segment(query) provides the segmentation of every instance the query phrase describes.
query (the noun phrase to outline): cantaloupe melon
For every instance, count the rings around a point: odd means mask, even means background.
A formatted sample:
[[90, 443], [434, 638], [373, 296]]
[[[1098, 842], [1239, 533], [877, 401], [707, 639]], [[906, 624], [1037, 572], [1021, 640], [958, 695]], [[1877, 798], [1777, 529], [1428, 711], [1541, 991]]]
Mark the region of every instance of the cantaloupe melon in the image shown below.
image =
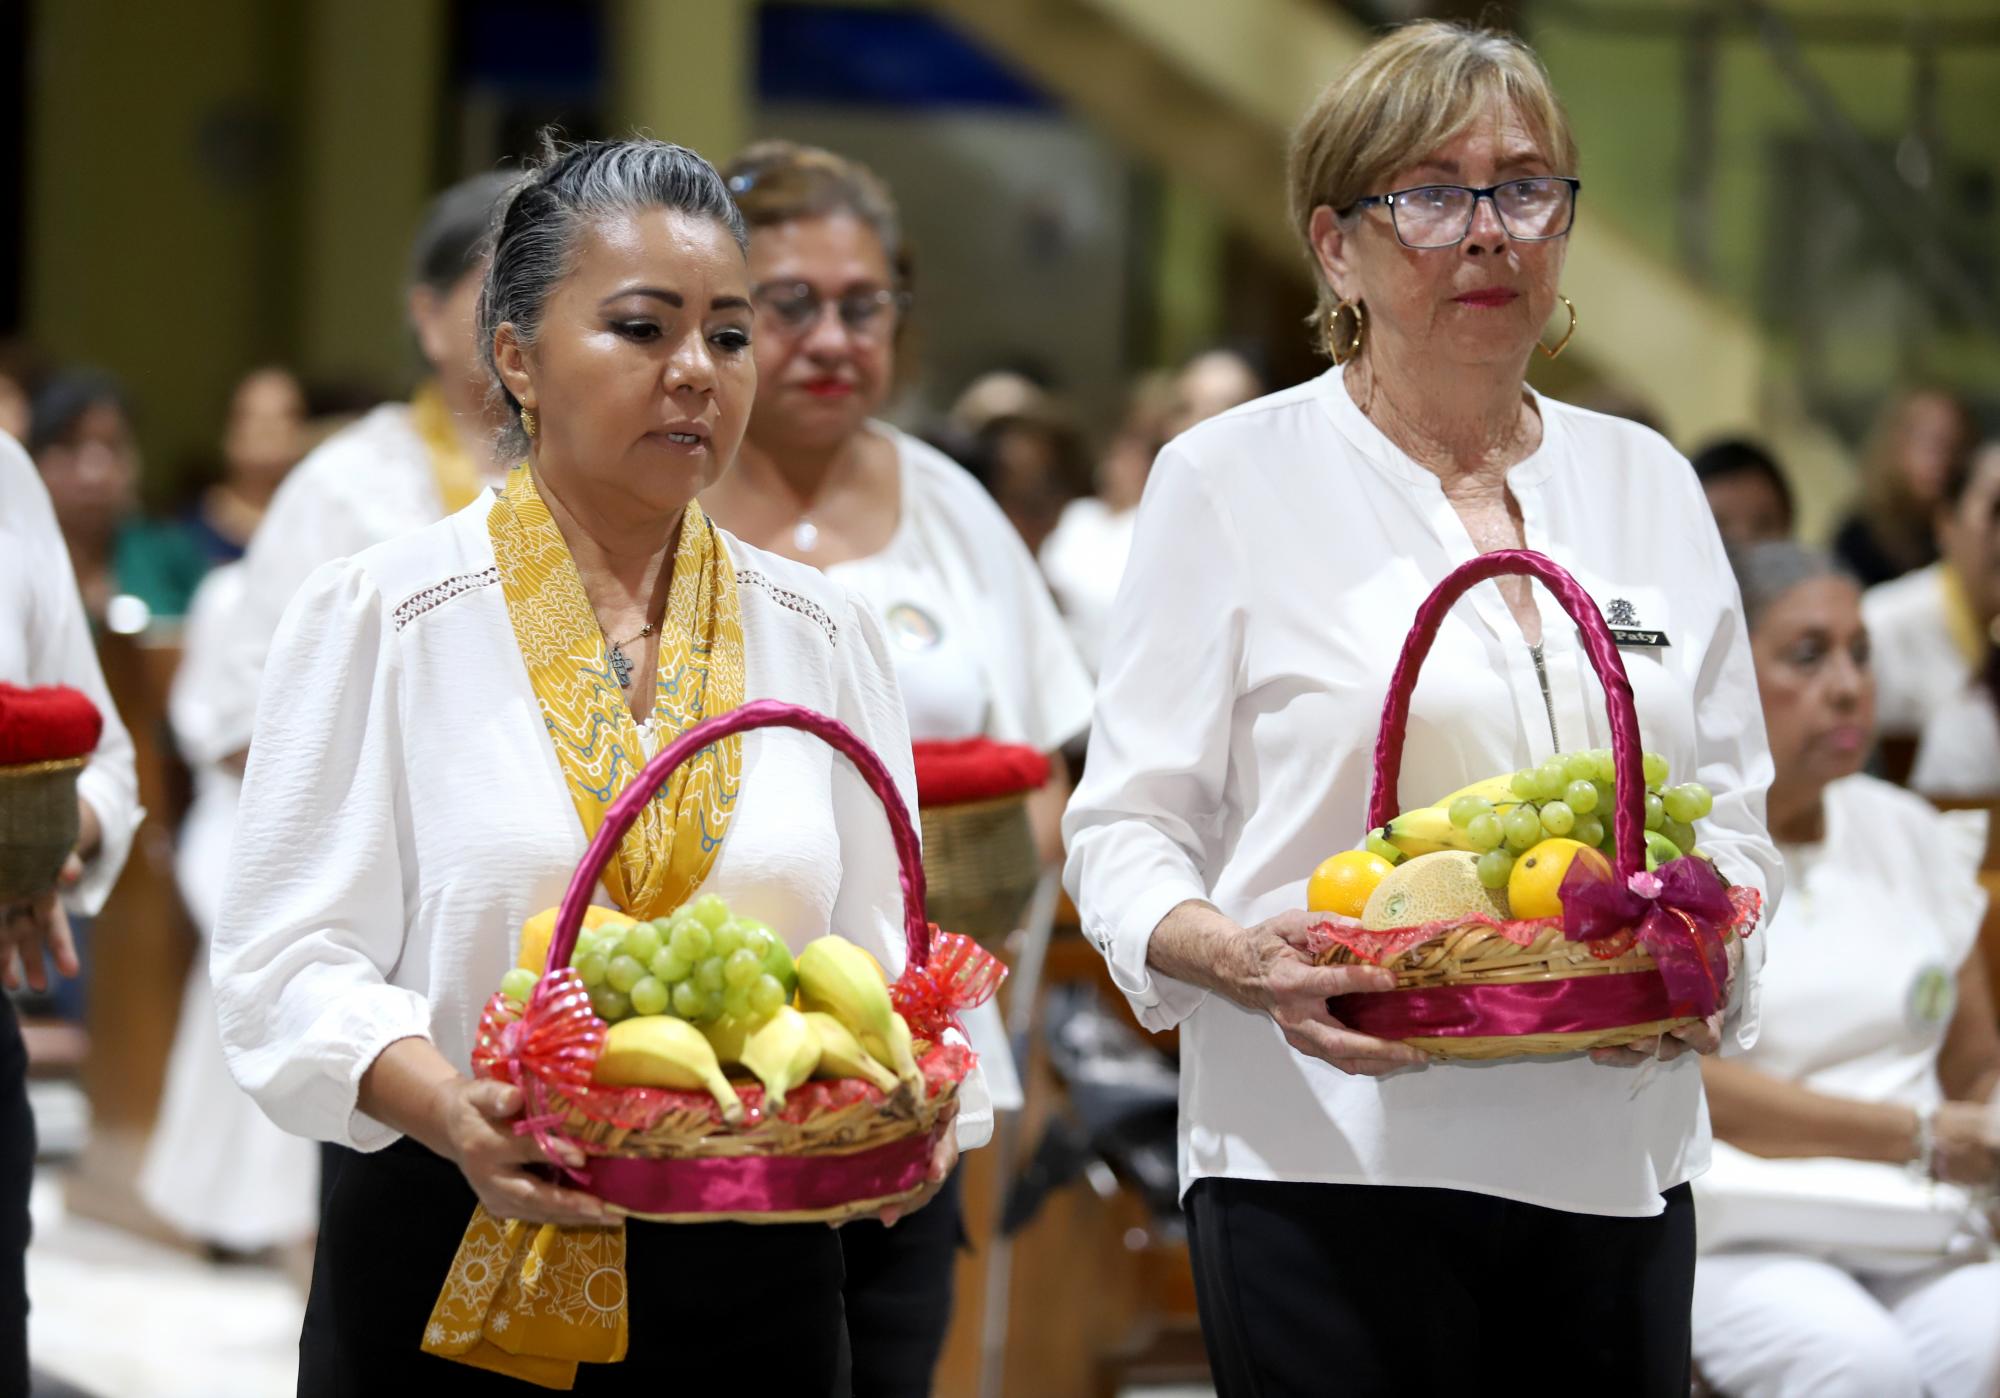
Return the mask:
[[1402, 928], [1473, 913], [1504, 920], [1509, 914], [1504, 891], [1489, 889], [1479, 880], [1476, 870], [1478, 855], [1464, 851], [1438, 851], [1413, 858], [1393, 869], [1377, 886], [1367, 902], [1361, 921], [1370, 930]]

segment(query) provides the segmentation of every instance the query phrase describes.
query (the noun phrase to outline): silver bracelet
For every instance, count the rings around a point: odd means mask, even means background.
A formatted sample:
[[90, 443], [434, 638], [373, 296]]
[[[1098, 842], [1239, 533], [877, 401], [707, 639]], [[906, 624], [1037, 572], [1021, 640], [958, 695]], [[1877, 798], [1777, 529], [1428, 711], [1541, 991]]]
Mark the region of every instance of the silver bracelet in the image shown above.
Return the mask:
[[1935, 1144], [1935, 1108], [1918, 1110], [1916, 1126], [1913, 1135], [1913, 1156], [1907, 1166], [1912, 1177], [1922, 1182], [1929, 1183], [1935, 1180], [1934, 1162]]

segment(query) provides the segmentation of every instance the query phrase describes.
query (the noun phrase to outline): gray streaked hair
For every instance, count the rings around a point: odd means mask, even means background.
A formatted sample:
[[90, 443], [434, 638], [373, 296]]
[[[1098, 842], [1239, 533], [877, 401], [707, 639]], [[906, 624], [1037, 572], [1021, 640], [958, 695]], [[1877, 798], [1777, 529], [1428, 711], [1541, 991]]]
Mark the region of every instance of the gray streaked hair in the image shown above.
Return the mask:
[[520, 405], [500, 378], [493, 346], [498, 327], [510, 323], [522, 344], [533, 344], [553, 289], [570, 273], [580, 233], [594, 221], [615, 214], [659, 208], [715, 221], [728, 230], [740, 249], [747, 249], [748, 234], [741, 214], [716, 169], [698, 154], [679, 145], [643, 138], [562, 146], [545, 133], [541, 161], [520, 179], [498, 214], [487, 272], [477, 311], [482, 358], [510, 414], [499, 443], [505, 457], [525, 457], [528, 441], [520, 426]]
[[1729, 547], [1728, 558], [1740, 591], [1748, 628], [1754, 631], [1767, 609], [1799, 585], [1823, 577], [1835, 577], [1857, 582], [1847, 568], [1828, 553], [1786, 539]]

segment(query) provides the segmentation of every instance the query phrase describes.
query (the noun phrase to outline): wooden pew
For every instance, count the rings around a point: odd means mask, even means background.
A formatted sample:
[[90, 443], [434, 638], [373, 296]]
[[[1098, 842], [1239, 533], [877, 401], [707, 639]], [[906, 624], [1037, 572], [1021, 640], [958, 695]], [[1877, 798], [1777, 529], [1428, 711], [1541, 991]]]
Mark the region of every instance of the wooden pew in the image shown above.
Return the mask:
[[[1208, 1373], [1196, 1318], [1192, 1274], [1184, 1242], [1157, 1237], [1144, 1203], [1123, 1189], [1106, 1199], [1080, 1181], [1045, 1198], [1035, 1219], [1016, 1236], [1009, 1278], [1003, 1398], [1110, 1395], [1131, 1382], [1203, 1383]], [[979, 1398], [987, 1259], [1004, 1182], [998, 1178], [994, 1150], [969, 1154], [964, 1167], [965, 1215], [972, 1250], [961, 1254], [955, 1274], [954, 1311], [934, 1390], [942, 1398]], [[1124, 1006], [1101, 959], [1076, 930], [1074, 910], [1065, 908], [1043, 970], [1042, 989], [1081, 982], [1098, 987], [1113, 1006]], [[1031, 1152], [1063, 1096], [1038, 1034], [1032, 1036], [1029, 1062], [1020, 1065], [1028, 1102], [1021, 1129], [1023, 1158]]]

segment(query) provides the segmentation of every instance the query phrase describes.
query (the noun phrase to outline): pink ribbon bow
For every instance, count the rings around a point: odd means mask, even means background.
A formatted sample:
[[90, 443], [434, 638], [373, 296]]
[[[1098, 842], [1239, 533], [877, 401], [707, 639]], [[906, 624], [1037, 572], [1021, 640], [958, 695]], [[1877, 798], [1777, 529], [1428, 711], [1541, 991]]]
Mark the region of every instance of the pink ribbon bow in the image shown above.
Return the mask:
[[591, 1091], [595, 1065], [605, 1042], [606, 1024], [593, 1013], [587, 991], [574, 968], [566, 967], [542, 976], [519, 1014], [503, 994], [494, 995], [484, 1010], [472, 1060], [476, 1074], [521, 1088], [529, 1113], [513, 1127], [517, 1135], [532, 1134], [546, 1156], [579, 1184], [586, 1178], [560, 1161], [553, 1147], [556, 1141], [571, 1141], [560, 1129], [565, 1117], [551, 1109], [548, 1090], [555, 1087], [577, 1098]]
[[958, 1014], [991, 998], [1007, 974], [1007, 968], [973, 940], [960, 934], [943, 932], [932, 925], [930, 955], [922, 967], [911, 964], [891, 987], [892, 1002], [917, 1038], [936, 1042], [947, 1024], [963, 1030]]
[[1637, 940], [1652, 956], [1679, 1014], [1684, 1004], [1694, 1016], [1707, 1017], [1724, 1001], [1729, 962], [1723, 933], [1736, 921], [1736, 910], [1718, 873], [1707, 860], [1685, 855], [1621, 883], [1583, 859], [1573, 860], [1560, 889], [1565, 934], [1571, 941], [1596, 942], [1636, 927]]

